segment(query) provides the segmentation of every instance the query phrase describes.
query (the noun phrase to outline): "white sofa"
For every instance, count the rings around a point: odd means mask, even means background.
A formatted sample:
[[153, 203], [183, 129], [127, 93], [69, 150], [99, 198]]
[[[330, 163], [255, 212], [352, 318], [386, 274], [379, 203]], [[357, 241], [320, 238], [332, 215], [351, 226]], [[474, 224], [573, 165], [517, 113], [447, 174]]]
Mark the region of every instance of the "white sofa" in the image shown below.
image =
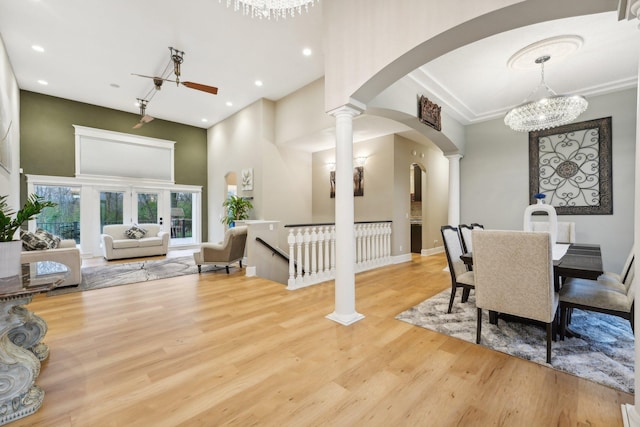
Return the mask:
[[21, 261], [23, 264], [43, 261], [53, 261], [66, 265], [69, 271], [69, 274], [62, 283], [58, 285], [59, 287], [68, 286], [79, 285], [82, 279], [81, 272], [81, 258], [80, 251], [76, 246], [75, 240], [71, 239], [61, 240], [56, 249], [36, 250], [22, 251], [21, 256]]
[[161, 255], [166, 255], [170, 236], [168, 232], [163, 232], [158, 224], [139, 224], [137, 226], [147, 231], [145, 236], [139, 239], [130, 239], [125, 233], [133, 224], [119, 224], [115, 225], [105, 225], [101, 237], [102, 250], [104, 258], [108, 260]]

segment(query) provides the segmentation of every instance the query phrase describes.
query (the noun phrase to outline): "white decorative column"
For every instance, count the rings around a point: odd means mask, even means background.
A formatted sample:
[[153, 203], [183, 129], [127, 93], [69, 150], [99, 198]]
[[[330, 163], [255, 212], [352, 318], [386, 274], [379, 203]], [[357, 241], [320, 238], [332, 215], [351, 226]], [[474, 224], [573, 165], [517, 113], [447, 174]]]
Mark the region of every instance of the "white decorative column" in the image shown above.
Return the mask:
[[449, 161], [449, 188], [448, 211], [448, 224], [455, 226], [460, 223], [460, 168], [459, 166], [460, 160], [463, 156], [460, 154], [454, 154], [445, 156]]
[[[640, 96], [636, 103], [636, 140], [635, 185], [634, 220], [634, 245], [637, 246], [640, 241], [640, 113]], [[623, 421], [625, 427], [640, 427], [640, 395], [636, 392], [634, 396], [634, 405], [626, 404], [621, 405]], [[640, 18], [640, 0], [628, 0], [619, 2], [619, 8], [626, 6], [626, 10], [621, 11], [627, 19], [631, 19]], [[634, 363], [636, 367], [634, 381], [636, 391], [640, 383], [640, 369], [636, 368], [640, 365], [640, 346], [636, 345]], [[640, 322], [640, 310], [634, 310], [634, 323]], [[635, 341], [637, 344], [640, 337], [640, 331], [636, 329], [634, 335]], [[639, 272], [635, 262], [633, 266], [636, 276]], [[638, 82], [640, 84], [640, 69], [639, 67]], [[637, 44], [634, 49], [639, 49]]]
[[361, 113], [365, 109], [352, 106], [344, 106], [330, 112], [336, 119], [336, 144], [335, 209], [336, 249], [335, 300], [335, 311], [325, 317], [344, 325], [349, 325], [365, 317], [355, 311], [355, 246], [354, 223], [353, 167], [353, 118]]

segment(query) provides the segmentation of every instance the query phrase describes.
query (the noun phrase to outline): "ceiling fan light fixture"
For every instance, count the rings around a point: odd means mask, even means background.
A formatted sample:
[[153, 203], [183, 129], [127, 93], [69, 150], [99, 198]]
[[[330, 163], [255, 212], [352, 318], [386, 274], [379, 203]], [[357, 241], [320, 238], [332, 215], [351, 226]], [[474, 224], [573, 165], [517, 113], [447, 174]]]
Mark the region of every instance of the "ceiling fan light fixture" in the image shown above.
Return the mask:
[[558, 95], [544, 82], [544, 63], [550, 59], [549, 55], [537, 58], [535, 62], [541, 65], [541, 82], [531, 93], [524, 103], [514, 108], [507, 113], [504, 119], [505, 124], [515, 131], [524, 132], [528, 132], [548, 129], [566, 124], [574, 120], [587, 109], [588, 103], [584, 97], [577, 95]]
[[[308, 13], [309, 6], [314, 6], [317, 0], [225, 0], [228, 8], [233, 3], [235, 11], [242, 10], [243, 15], [248, 15], [253, 18], [266, 19], [285, 19], [288, 17], [294, 18], [296, 14], [301, 15], [303, 10]], [[219, 0], [220, 4], [223, 1]]]

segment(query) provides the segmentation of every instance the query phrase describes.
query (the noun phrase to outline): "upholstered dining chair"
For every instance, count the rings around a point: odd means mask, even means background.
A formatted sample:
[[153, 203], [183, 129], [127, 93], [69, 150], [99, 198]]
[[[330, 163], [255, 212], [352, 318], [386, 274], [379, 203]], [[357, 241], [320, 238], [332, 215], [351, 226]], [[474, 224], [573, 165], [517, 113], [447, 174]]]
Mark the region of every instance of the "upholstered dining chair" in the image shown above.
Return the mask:
[[224, 240], [220, 244], [208, 243], [202, 243], [200, 246], [200, 251], [193, 254], [195, 262], [198, 267], [198, 272], [201, 273], [201, 265], [206, 264], [211, 264], [221, 266], [225, 266], [227, 274], [229, 274], [229, 265], [238, 262], [241, 269], [242, 267], [242, 259], [244, 255], [247, 236], [247, 226], [236, 226], [228, 229], [225, 233]]
[[460, 238], [457, 227], [448, 226], [441, 226], [441, 232], [451, 278], [451, 294], [447, 313], [451, 313], [454, 300], [456, 294], [457, 288], [463, 288], [462, 299], [463, 303], [467, 302], [471, 290], [475, 285], [473, 272], [468, 270], [465, 264], [460, 258], [463, 252]]
[[603, 313], [620, 317], [629, 321], [633, 331], [634, 329], [634, 311], [635, 281], [633, 277], [625, 293], [609, 286], [604, 286], [598, 281], [574, 278], [569, 278], [564, 282], [560, 291], [560, 339], [563, 340], [565, 336], [569, 313], [573, 309], [579, 309], [583, 310]]
[[[575, 243], [575, 222], [557, 221], [557, 232], [556, 239], [557, 243]], [[545, 231], [549, 232], [550, 223], [547, 221], [531, 221], [531, 231], [541, 232]]]
[[483, 225], [477, 223], [473, 223], [469, 225], [465, 224], [458, 225], [461, 240], [462, 244], [463, 252], [467, 253], [472, 252], [472, 243], [471, 234], [474, 229], [479, 230], [485, 229]]
[[540, 322], [546, 325], [547, 339], [547, 347], [546, 362], [551, 363], [551, 343], [554, 332], [553, 324], [556, 318], [559, 300], [554, 288], [554, 281], [551, 236], [547, 233], [516, 231], [486, 230], [488, 231], [473, 231], [472, 235], [474, 248], [473, 257], [475, 280], [475, 295], [477, 310], [477, 331], [476, 342], [481, 343], [482, 309], [490, 312], [507, 314]]
[[635, 258], [634, 249], [633, 247], [628, 256], [620, 274], [612, 272], [604, 272], [597, 280], [600, 284], [618, 291], [626, 293], [634, 277], [634, 262]]

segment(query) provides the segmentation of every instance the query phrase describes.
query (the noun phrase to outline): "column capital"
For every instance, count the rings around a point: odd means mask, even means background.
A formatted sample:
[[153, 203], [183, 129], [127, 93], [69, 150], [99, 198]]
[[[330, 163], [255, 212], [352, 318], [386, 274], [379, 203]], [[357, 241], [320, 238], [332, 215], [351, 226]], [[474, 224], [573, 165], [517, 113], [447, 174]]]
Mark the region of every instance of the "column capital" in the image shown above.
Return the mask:
[[640, 19], [640, 0], [620, 0], [618, 6], [618, 19], [620, 20], [624, 19], [631, 20], [638, 18]]
[[329, 115], [336, 117], [347, 114], [353, 117], [357, 116], [363, 113], [366, 109], [366, 105], [354, 99], [350, 99], [349, 103], [342, 106], [334, 109], [328, 112]]
[[463, 155], [459, 153], [454, 153], [456, 154], [445, 154], [444, 157], [449, 159], [451, 160], [458, 159], [458, 160], [463, 158]]

